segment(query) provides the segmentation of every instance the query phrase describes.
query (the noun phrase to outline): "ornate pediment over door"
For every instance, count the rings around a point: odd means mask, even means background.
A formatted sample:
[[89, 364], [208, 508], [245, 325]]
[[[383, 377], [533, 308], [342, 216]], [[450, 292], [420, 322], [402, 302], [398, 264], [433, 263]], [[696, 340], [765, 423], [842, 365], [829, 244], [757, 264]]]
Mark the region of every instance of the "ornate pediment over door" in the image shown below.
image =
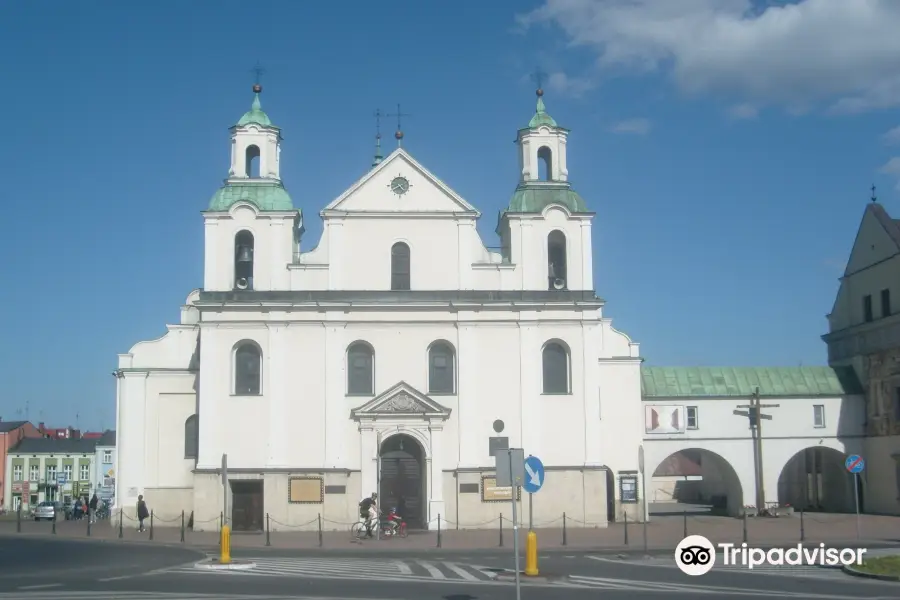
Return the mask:
[[367, 420], [406, 419], [415, 418], [426, 420], [438, 420], [443, 421], [449, 418], [452, 409], [443, 406], [405, 382], [401, 381], [363, 405], [351, 410], [351, 418], [357, 421]]

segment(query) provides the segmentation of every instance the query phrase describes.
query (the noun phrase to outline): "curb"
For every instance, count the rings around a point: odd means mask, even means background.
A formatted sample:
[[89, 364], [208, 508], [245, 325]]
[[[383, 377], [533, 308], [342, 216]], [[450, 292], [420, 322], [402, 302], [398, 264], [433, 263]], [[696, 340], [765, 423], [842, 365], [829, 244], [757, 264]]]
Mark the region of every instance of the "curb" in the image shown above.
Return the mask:
[[[531, 582], [540, 583], [557, 583], [568, 579], [569, 575], [559, 575], [555, 574], [531, 576], [526, 575], [524, 571], [520, 571], [520, 583], [527, 583]], [[510, 569], [498, 569], [496, 574], [493, 578], [494, 581], [511, 582], [515, 582], [515, 571]]]
[[[270, 552], [285, 553], [295, 552], [299, 554], [312, 553], [345, 554], [356, 554], [374, 552], [384, 555], [418, 553], [477, 554], [500, 553], [511, 553], [513, 545], [467, 548], [450, 548], [406, 546], [392, 542], [356, 544], [352, 547], [337, 547], [329, 546], [317, 547], [247, 546], [232, 544], [232, 549], [244, 554], [257, 552], [261, 554]], [[56, 535], [49, 533], [17, 532], [0, 532], [0, 539], [29, 538], [64, 541], [135, 545], [155, 547], [182, 548], [205, 555], [209, 552], [218, 552], [218, 544], [162, 541], [152, 541], [145, 539], [127, 539]], [[622, 559], [666, 554], [674, 552], [675, 546], [649, 545], [646, 550], [641, 546], [567, 546], [555, 545], [543, 547], [538, 546], [538, 554], [588, 554], [615, 555]], [[832, 547], [840, 544], [853, 543], [873, 549], [887, 549], [900, 548], [900, 543], [883, 540], [807, 540], [801, 543], [805, 546], [817, 546], [820, 542]], [[794, 548], [800, 541], [789, 542], [769, 543], [762, 542], [753, 546], [766, 550], [776, 548]]]
[[841, 566], [843, 572], [852, 576], [875, 580], [890, 582], [900, 582], [900, 576], [869, 573], [858, 569], [848, 565]]
[[0, 539], [8, 539], [35, 538], [56, 541], [102, 544], [100, 543], [117, 544], [123, 544], [165, 548], [181, 548], [195, 553], [206, 554], [201, 547], [184, 543], [176, 542], [161, 542], [145, 540], [133, 540], [113, 538], [111, 539], [95, 537], [80, 537], [64, 536], [41, 533], [16, 533], [10, 534], [4, 533], [0, 533]]
[[239, 560], [235, 560], [229, 563], [223, 564], [219, 562], [219, 559], [214, 558], [195, 563], [194, 568], [201, 570], [241, 571], [254, 569], [257, 565], [253, 562]]

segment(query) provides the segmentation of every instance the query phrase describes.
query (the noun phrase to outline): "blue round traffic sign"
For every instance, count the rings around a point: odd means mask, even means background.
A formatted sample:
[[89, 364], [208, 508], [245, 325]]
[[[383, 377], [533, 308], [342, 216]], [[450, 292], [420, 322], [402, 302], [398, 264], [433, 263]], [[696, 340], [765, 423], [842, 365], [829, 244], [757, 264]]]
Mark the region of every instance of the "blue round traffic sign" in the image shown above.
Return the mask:
[[534, 493], [540, 490], [544, 483], [545, 472], [542, 462], [536, 456], [528, 456], [524, 462], [525, 475], [523, 488], [526, 493]]
[[845, 466], [848, 472], [856, 474], [864, 471], [865, 467], [865, 460], [859, 455], [853, 454], [848, 456], [845, 462]]

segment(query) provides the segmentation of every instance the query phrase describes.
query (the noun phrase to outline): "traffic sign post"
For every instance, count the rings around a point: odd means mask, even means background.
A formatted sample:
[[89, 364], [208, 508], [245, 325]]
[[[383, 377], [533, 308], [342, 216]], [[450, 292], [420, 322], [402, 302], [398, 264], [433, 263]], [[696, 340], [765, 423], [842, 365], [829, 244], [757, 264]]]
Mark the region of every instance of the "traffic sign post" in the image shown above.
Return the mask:
[[856, 529], [857, 539], [860, 539], [860, 516], [859, 493], [859, 474], [865, 470], [865, 460], [860, 455], [852, 454], [847, 457], [845, 464], [847, 471], [853, 475], [854, 495], [855, 499], [856, 519]]
[[523, 486], [525, 481], [524, 450], [520, 448], [511, 448], [503, 450], [499, 450], [495, 456], [496, 476], [496, 486], [501, 487], [511, 486], [512, 517], [514, 542], [516, 599], [520, 600], [521, 596], [520, 589], [519, 547], [518, 524], [517, 494], [518, 488]]
[[544, 466], [541, 461], [537, 457], [529, 455], [524, 461], [524, 467], [525, 475], [523, 488], [528, 492], [529, 498], [529, 530], [526, 540], [526, 561], [525, 574], [529, 576], [536, 576], [539, 574], [537, 560], [537, 538], [536, 534], [533, 530], [533, 494], [537, 492], [543, 487], [545, 476]]
[[645, 465], [644, 448], [642, 444], [639, 446], [638, 457], [638, 464], [641, 477], [641, 495], [643, 522], [643, 544], [645, 553], [648, 553], [648, 533], [647, 529], [648, 523], [648, 507], [649, 505], [646, 496], [646, 486]]
[[228, 515], [227, 511], [228, 507], [228, 467], [227, 454], [223, 453], [221, 460], [221, 482], [223, 486], [223, 504], [222, 523], [220, 533], [220, 556], [219, 560], [220, 564], [231, 564], [230, 545], [230, 528], [228, 525]]
[[533, 530], [533, 494], [542, 488], [544, 480], [544, 468], [542, 462], [536, 457], [530, 455], [524, 460], [525, 479], [523, 487], [525, 491], [529, 494], [529, 531]]

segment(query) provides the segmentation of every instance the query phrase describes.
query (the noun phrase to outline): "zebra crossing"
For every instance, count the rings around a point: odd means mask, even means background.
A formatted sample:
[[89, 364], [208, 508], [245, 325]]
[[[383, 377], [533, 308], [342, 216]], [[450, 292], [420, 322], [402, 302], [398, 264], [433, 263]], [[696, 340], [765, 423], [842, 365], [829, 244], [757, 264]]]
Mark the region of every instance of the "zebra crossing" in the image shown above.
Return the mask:
[[[673, 583], [584, 576], [569, 575], [564, 587], [586, 589], [616, 590], [658, 594], [666, 599], [679, 594], [683, 598], [689, 598], [693, 596], [712, 596], [711, 600], [728, 596], [762, 598], [766, 597], [801, 600], [858, 600], [861, 596], [857, 593], [850, 595], [788, 591], [747, 587]], [[868, 600], [895, 600], [896, 595], [888, 596], [864, 596]]]
[[157, 573], [174, 574], [210, 574], [222, 576], [331, 578], [393, 581], [404, 580], [490, 581], [496, 579], [496, 573], [482, 567], [446, 561], [369, 559], [311, 557], [307, 558], [266, 558], [247, 558], [247, 560], [256, 564], [254, 568], [246, 570], [213, 570], [197, 568], [194, 563], [161, 570]]
[[[845, 579], [849, 576], [839, 568], [813, 565], [760, 565], [750, 569], [743, 565], [737, 565], [731, 564], [727, 565], [717, 562], [713, 569], [714, 573], [724, 571], [754, 574], [824, 579]], [[590, 559], [601, 562], [608, 562], [623, 563], [635, 565], [676, 569], [678, 568], [673, 559], [669, 558], [651, 558], [626, 560], [597, 556], [589, 556]]]
[[282, 595], [229, 595], [215, 594], [181, 593], [144, 592], [136, 591], [82, 591], [44, 590], [42, 591], [21, 591], [0, 593], [0, 600], [142, 600], [321, 600], [304, 596], [286, 597]]

